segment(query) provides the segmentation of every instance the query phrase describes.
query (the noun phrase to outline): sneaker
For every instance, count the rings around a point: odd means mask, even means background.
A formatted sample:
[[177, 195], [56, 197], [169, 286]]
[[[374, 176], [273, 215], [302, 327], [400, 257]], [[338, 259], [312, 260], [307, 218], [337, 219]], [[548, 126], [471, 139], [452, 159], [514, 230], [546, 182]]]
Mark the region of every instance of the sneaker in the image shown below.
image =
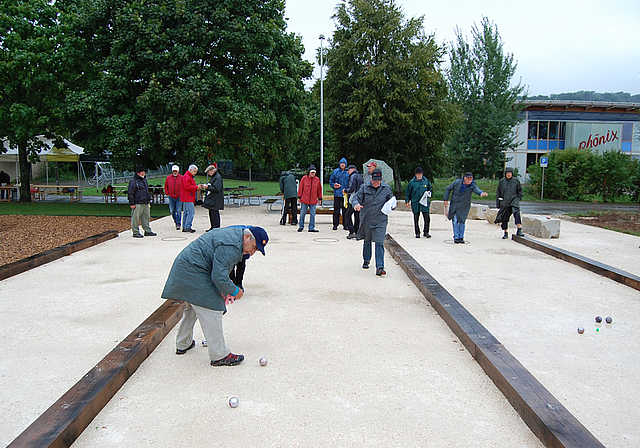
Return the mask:
[[502, 239], [508, 239], [508, 232], [504, 232], [503, 237], [502, 235]]
[[303, 227], [299, 227], [297, 231], [300, 232], [301, 232], [305, 229]]
[[428, 238], [431, 238], [431, 235], [429, 233], [426, 233], [425, 232], [424, 237]]
[[142, 234], [138, 233], [136, 234], [131, 235], [134, 237], [132, 238], [143, 238], [144, 236]]
[[215, 361], [211, 361], [211, 366], [233, 366], [241, 363], [244, 359], [244, 355], [236, 355], [230, 352], [226, 357]]
[[384, 268], [377, 268], [376, 271], [376, 275], [379, 276], [386, 275], [386, 270], [385, 272]]
[[525, 236], [521, 228], [518, 228], [517, 232], [516, 233], [517, 236], [523, 237]]
[[316, 229], [309, 229], [308, 232], [317, 233], [320, 231]]
[[465, 242], [463, 238], [460, 238], [458, 242], [461, 244], [465, 244]]
[[356, 233], [354, 232], [352, 232], [345, 238], [350, 239], [355, 239], [356, 237]]
[[370, 262], [364, 261], [366, 262], [363, 262], [362, 268], [364, 269], [368, 269], [369, 267]]
[[144, 236], [157, 236], [157, 233], [155, 233], [151, 231], [150, 232], [146, 232], [145, 231]]
[[175, 226], [176, 230], [180, 230], [181, 229], [181, 225], [180, 224], [176, 224]]
[[189, 350], [195, 347], [195, 340], [192, 340], [192, 342], [190, 346], [188, 348], [184, 349], [176, 349], [176, 355], [182, 355], [186, 353]]

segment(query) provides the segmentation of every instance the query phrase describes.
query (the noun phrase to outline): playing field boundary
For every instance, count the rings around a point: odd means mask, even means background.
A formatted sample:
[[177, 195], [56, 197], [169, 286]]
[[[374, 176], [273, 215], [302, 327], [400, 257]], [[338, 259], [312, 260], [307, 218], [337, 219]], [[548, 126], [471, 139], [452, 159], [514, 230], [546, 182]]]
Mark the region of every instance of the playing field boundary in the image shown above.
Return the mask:
[[606, 277], [625, 285], [640, 291], [640, 277], [623, 270], [614, 267], [575, 253], [541, 242], [525, 237], [521, 237], [514, 234], [512, 238], [514, 241], [552, 256]]
[[407, 252], [388, 234], [385, 240], [385, 246], [390, 254], [463, 344], [531, 430], [547, 448], [600, 448], [604, 447], [522, 364], [472, 315]]
[[104, 242], [117, 237], [119, 233], [115, 230], [107, 231], [64, 245], [40, 253], [2, 266], [0, 266], [0, 281], [43, 265], [68, 255]]

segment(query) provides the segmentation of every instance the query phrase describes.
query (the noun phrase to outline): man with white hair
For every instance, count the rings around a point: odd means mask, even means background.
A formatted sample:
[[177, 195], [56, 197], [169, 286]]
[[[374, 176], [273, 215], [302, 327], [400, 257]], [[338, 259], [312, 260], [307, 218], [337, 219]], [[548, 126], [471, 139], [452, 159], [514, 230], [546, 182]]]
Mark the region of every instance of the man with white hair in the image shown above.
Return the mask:
[[195, 233], [196, 229], [192, 229], [192, 224], [195, 213], [195, 202], [196, 192], [201, 188], [195, 182], [194, 178], [198, 171], [198, 166], [191, 164], [188, 170], [184, 175], [183, 174], [180, 198], [183, 209], [183, 225], [182, 232]]

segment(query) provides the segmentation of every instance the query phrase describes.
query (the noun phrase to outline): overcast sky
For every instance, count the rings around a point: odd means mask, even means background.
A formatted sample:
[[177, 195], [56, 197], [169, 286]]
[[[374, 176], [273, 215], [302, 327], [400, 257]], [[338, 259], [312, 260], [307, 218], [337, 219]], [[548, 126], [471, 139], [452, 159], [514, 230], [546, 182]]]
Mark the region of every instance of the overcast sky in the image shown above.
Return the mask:
[[[442, 44], [454, 41], [456, 25], [471, 43], [471, 29], [474, 23], [479, 25], [484, 15], [496, 24], [504, 45], [504, 51], [513, 54], [518, 66], [514, 81], [520, 80], [528, 87], [530, 96], [577, 91], [616, 92], [620, 91], [640, 95], [640, 0], [538, 0], [532, 1], [510, 0], [400, 0], [396, 3], [403, 9], [406, 18], [424, 15], [424, 28], [427, 33], [433, 33], [438, 43]], [[332, 37], [335, 26], [331, 17], [339, 0], [286, 0], [285, 15], [288, 19], [288, 31], [302, 36], [306, 51], [304, 58], [314, 63], [316, 51], [320, 44], [319, 35], [324, 34], [327, 39]], [[319, 70], [317, 66], [313, 76], [319, 77]]]

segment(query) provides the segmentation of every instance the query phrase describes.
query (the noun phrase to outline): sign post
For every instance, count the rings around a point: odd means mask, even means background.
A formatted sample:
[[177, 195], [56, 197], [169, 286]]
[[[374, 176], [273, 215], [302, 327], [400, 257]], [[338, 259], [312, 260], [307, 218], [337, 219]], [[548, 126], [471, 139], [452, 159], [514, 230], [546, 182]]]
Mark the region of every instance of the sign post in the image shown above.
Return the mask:
[[540, 165], [542, 168], [542, 173], [541, 194], [541, 201], [543, 201], [544, 193], [544, 187], [545, 169], [548, 165], [548, 157], [544, 156], [546, 157], [540, 157]]

